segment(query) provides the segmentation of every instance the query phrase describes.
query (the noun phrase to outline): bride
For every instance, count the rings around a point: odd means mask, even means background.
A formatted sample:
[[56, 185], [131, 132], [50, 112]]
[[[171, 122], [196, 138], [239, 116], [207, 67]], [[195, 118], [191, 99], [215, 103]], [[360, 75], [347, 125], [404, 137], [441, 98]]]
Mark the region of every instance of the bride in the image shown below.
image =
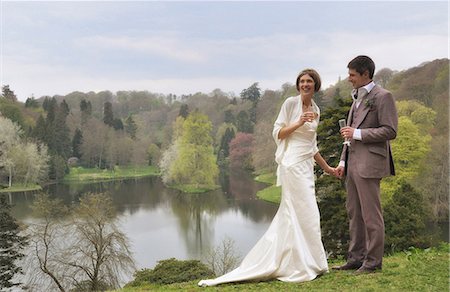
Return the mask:
[[287, 98], [283, 104], [274, 125], [273, 136], [277, 145], [275, 159], [278, 164], [277, 175], [277, 185], [281, 185], [282, 197], [279, 208], [271, 224], [266, 232], [246, 256], [239, 267], [230, 272], [215, 279], [203, 280], [198, 283], [199, 286], [212, 286], [224, 283], [253, 280], [262, 280], [276, 279], [287, 282], [300, 282], [312, 280], [328, 271], [326, 254], [321, 240], [320, 217], [315, 195], [314, 176], [314, 159], [328, 174], [334, 174], [335, 170], [329, 166], [320, 154], [317, 147], [316, 132], [320, 116], [320, 110], [313, 100], [314, 93], [320, 90], [321, 82], [319, 74], [314, 69], [305, 69], [297, 76], [296, 85], [300, 95]]

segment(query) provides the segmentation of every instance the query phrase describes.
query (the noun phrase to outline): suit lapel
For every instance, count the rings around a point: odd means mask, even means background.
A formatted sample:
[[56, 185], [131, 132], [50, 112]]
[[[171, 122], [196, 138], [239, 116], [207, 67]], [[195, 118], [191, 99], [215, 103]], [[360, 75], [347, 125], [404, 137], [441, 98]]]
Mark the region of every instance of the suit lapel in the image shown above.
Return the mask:
[[[370, 92], [370, 93], [365, 96], [362, 100], [360, 105], [359, 106], [357, 110], [361, 112], [357, 115], [357, 119], [355, 122], [356, 129], [357, 128], [358, 128], [364, 120], [370, 110], [370, 106], [366, 106], [366, 101], [375, 97], [379, 89], [378, 85], [376, 85]], [[352, 107], [353, 109], [353, 104]]]
[[351, 126], [353, 115], [354, 110], [356, 105], [356, 103], [354, 100], [353, 102], [350, 109], [347, 121], [347, 126]]

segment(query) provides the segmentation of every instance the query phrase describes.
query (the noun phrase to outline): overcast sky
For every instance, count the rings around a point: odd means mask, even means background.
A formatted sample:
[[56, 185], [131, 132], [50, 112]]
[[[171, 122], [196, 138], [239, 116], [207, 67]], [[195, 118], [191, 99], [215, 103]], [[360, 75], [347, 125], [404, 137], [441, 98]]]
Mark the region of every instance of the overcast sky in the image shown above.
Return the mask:
[[247, 1], [159, 2], [133, 1], [122, 2], [106, 1], [95, 2], [85, 1], [69, 2], [1, 1], [1, 85], [8, 84], [22, 102], [32, 95], [36, 98], [46, 95], [64, 95], [74, 91], [91, 91], [146, 90], [157, 93], [186, 94], [200, 92], [208, 93], [217, 88], [237, 94], [255, 82], [259, 82], [261, 89], [280, 89], [284, 82], [294, 83], [298, 72], [307, 67], [315, 68], [321, 75], [325, 89], [340, 78], [347, 78], [347, 62], [357, 55], [364, 54], [371, 56], [379, 69], [386, 67], [401, 71], [438, 58], [449, 58], [448, 41], [449, 9], [447, 1], [393, 2], [341, 1], [251, 2]]

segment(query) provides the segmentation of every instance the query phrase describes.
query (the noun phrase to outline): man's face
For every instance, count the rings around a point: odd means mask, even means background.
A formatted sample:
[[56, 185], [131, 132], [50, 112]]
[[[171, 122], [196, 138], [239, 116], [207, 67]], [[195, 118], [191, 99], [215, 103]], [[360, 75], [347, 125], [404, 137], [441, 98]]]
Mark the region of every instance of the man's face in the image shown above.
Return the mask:
[[348, 72], [349, 77], [348, 78], [349, 82], [352, 83], [354, 89], [355, 88], [356, 89], [361, 87], [364, 86], [370, 82], [370, 78], [368, 76], [368, 71], [365, 71], [362, 75], [359, 73], [354, 69], [349, 69]]

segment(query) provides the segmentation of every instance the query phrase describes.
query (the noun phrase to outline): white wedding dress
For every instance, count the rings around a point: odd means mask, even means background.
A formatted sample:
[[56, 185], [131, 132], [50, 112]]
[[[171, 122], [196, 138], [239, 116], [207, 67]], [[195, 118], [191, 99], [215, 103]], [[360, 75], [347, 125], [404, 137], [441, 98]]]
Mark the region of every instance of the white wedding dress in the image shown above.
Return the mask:
[[[276, 154], [276, 160], [278, 164], [277, 185], [282, 184], [282, 196], [279, 208], [271, 224], [266, 232], [246, 256], [239, 267], [230, 272], [215, 279], [203, 280], [198, 283], [199, 286], [213, 286], [224, 283], [254, 280], [262, 281], [272, 279], [288, 282], [300, 282], [313, 280], [319, 275], [326, 273], [328, 269], [326, 254], [321, 240], [320, 217], [315, 195], [314, 178], [314, 166], [313, 155], [317, 152], [316, 131], [319, 117], [311, 123], [306, 124], [299, 128], [286, 139], [280, 141], [277, 137], [280, 129], [298, 119], [302, 113], [300, 96], [289, 97], [285, 102], [275, 123], [273, 134], [278, 146]], [[318, 107], [313, 102], [316, 113], [320, 113]]]

